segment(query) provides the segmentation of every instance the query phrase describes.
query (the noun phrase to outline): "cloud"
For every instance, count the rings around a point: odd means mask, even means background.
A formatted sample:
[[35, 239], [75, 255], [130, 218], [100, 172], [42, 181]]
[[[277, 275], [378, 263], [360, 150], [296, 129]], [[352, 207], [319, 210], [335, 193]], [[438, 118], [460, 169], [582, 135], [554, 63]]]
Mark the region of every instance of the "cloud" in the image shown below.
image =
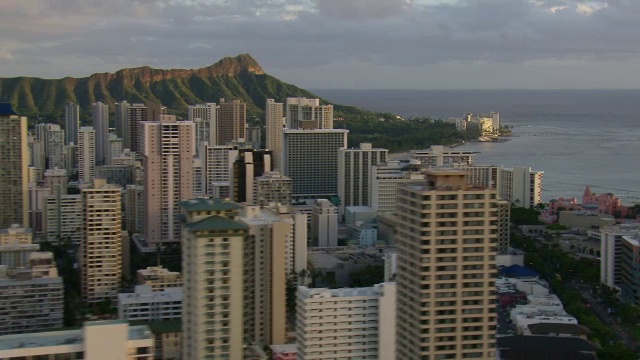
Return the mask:
[[0, 16], [0, 45], [13, 58], [0, 66], [0, 76], [30, 75], [52, 77], [87, 75], [93, 72], [114, 71], [124, 67], [147, 65], [165, 68], [206, 66], [225, 56], [247, 53], [254, 55], [267, 71], [283, 77], [289, 82], [315, 77], [320, 81], [331, 81], [332, 72], [356, 65], [387, 70], [413, 67], [462, 66], [476, 67], [518, 65], [524, 69], [532, 63], [546, 66], [589, 63], [637, 64], [640, 55], [635, 34], [640, 31], [640, 0], [587, 1], [581, 0], [262, 0], [3, 0]]
[[608, 7], [608, 3], [588, 2], [586, 3], [580, 3], [576, 4], [576, 12], [579, 14], [587, 16], [591, 15], [595, 12], [597, 11]]
[[0, 60], [9, 60], [13, 59], [13, 57], [10, 51], [5, 49], [6, 50], [0, 50]]
[[411, 0], [315, 0], [315, 6], [320, 14], [331, 17], [347, 19], [378, 19], [396, 16], [402, 14], [412, 6]]

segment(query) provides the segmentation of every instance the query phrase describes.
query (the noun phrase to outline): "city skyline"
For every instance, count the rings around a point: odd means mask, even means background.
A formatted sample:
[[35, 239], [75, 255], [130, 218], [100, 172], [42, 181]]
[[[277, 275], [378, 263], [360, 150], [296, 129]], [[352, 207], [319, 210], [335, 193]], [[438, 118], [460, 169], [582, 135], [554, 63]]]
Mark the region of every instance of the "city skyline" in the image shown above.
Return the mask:
[[270, 74], [303, 87], [319, 89], [340, 88], [370, 89], [551, 88], [637, 88], [639, 68], [633, 34], [638, 28], [636, 20], [640, 7], [636, 2], [620, 0], [531, 0], [474, 2], [463, 0], [405, 0], [345, 1], [291, 0], [272, 2], [253, 0], [226, 2], [213, 0], [144, 2], [125, 0], [105, 3], [70, 1], [50, 3], [8, 0], [4, 5], [0, 20], [3, 30], [0, 41], [0, 77], [25, 76], [51, 77], [78, 76], [145, 65], [158, 68], [195, 68], [209, 65], [219, 58], [244, 53], [251, 53]]

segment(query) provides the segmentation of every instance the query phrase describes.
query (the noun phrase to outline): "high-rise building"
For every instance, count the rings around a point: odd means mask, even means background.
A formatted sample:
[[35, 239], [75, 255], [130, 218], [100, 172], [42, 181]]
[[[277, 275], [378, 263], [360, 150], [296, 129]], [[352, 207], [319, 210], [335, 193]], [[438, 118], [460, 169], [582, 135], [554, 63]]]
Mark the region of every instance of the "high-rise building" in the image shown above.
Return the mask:
[[511, 169], [503, 168], [500, 172], [500, 183], [499, 194], [502, 199], [516, 206], [531, 208], [542, 202], [542, 180], [544, 173], [543, 171], [534, 171], [529, 167], [516, 167]]
[[103, 179], [95, 178], [91, 187], [87, 187], [81, 190], [82, 203], [84, 216], [82, 233], [83, 237], [79, 250], [79, 266], [80, 270], [83, 300], [87, 303], [97, 303], [108, 299], [115, 302], [123, 273], [122, 268], [123, 245], [122, 236], [122, 224], [121, 187], [109, 184]]
[[45, 198], [50, 195], [51, 192], [49, 188], [39, 186], [35, 183], [29, 183], [29, 220], [30, 226], [34, 233], [39, 235], [43, 233], [44, 229], [44, 221], [43, 219], [45, 203]]
[[317, 199], [313, 207], [311, 217], [311, 246], [318, 247], [333, 247], [337, 246], [338, 230], [338, 209], [329, 201], [325, 199]]
[[43, 213], [44, 223], [44, 234], [47, 241], [53, 244], [57, 244], [62, 240], [67, 240], [74, 244], [80, 244], [83, 238], [82, 232], [84, 219], [83, 214], [82, 198], [81, 195], [60, 195], [56, 194], [45, 198], [44, 215]]
[[335, 129], [323, 129], [319, 130], [284, 130], [283, 173], [293, 180], [293, 198], [314, 198], [328, 196], [337, 196], [338, 192], [338, 149], [347, 147], [347, 138], [348, 130]]
[[261, 176], [254, 178], [253, 195], [251, 204], [264, 207], [270, 204], [276, 204], [289, 205], [291, 204], [292, 182], [290, 178], [282, 175], [278, 171], [266, 172]]
[[29, 209], [28, 170], [29, 156], [27, 140], [27, 118], [20, 116], [14, 112], [10, 104], [0, 103], [0, 199], [2, 199], [2, 206], [0, 206], [0, 228], [7, 228], [14, 224], [20, 224], [29, 227]]
[[[396, 283], [381, 283], [372, 287], [335, 289], [298, 287], [296, 303], [297, 320], [296, 327], [297, 359], [304, 360], [372, 359], [395, 360], [395, 343]], [[326, 336], [331, 333], [337, 336]]]
[[109, 118], [109, 106], [101, 102], [97, 102], [92, 104], [93, 127], [95, 131], [96, 147], [96, 164], [102, 165], [106, 163], [108, 151], [107, 142], [108, 138]]
[[239, 203], [245, 202], [250, 204], [253, 203], [254, 179], [272, 170], [272, 154], [270, 150], [239, 149], [238, 157], [233, 166], [233, 179], [231, 191], [233, 200]]
[[77, 168], [77, 151], [78, 147], [76, 142], [75, 144], [70, 144], [65, 146], [63, 151], [64, 161], [64, 168], [68, 175], [76, 174]]
[[248, 233], [248, 226], [237, 220], [241, 206], [232, 202], [220, 199], [206, 199], [200, 198], [187, 201], [183, 203], [185, 215], [182, 240], [183, 286], [183, 314], [182, 319], [183, 359], [243, 359], [244, 323], [244, 290], [245, 286], [244, 267], [244, 246]]
[[114, 158], [121, 156], [124, 150], [123, 139], [117, 137], [117, 135], [111, 132], [108, 136], [107, 142], [106, 165], [112, 165]]
[[291, 232], [291, 225], [276, 213], [266, 209], [262, 210], [257, 206], [245, 206], [240, 213], [239, 220], [248, 226], [248, 238], [245, 244], [244, 261], [245, 270], [244, 315], [245, 338], [252, 343], [264, 345], [275, 344], [284, 344], [286, 340], [286, 282], [287, 278], [286, 259], [286, 250]]
[[218, 114], [218, 106], [214, 103], [207, 103], [203, 104], [190, 105], [188, 108], [188, 120], [193, 122], [195, 127], [195, 143], [196, 153], [199, 157], [205, 143], [212, 145], [217, 145], [217, 128], [218, 124], [217, 120]]
[[46, 147], [47, 151], [46, 156], [48, 160], [48, 169], [61, 168], [64, 166], [64, 148], [65, 134], [59, 125], [50, 125], [47, 130], [47, 145]]
[[274, 169], [280, 171], [281, 169], [283, 142], [283, 132], [284, 126], [283, 122], [284, 116], [284, 110], [283, 103], [278, 103], [273, 99], [267, 99], [265, 111], [266, 123], [266, 148], [273, 152], [274, 160]]
[[427, 170], [425, 184], [401, 186], [398, 193], [398, 212], [397, 237], [398, 247], [396, 280], [397, 284], [397, 359], [452, 359], [475, 358], [492, 359], [496, 357], [495, 346], [496, 319], [495, 310], [496, 249], [498, 238], [498, 214], [496, 190], [469, 186], [465, 181], [466, 172], [451, 170]]
[[125, 189], [125, 229], [132, 234], [142, 232], [144, 228], [144, 188], [140, 185], [127, 185]]
[[397, 202], [397, 194], [398, 188], [401, 184], [416, 183], [420, 183], [424, 182], [424, 176], [421, 172], [421, 168], [417, 160], [413, 160], [409, 163], [402, 163], [398, 161], [389, 161], [386, 163], [371, 167], [369, 202], [371, 207], [379, 213], [395, 214]]
[[221, 97], [219, 105], [217, 123], [217, 145], [225, 145], [235, 140], [246, 139], [246, 104], [239, 100], [226, 101]]
[[78, 134], [77, 162], [78, 168], [78, 178], [81, 183], [91, 183], [95, 177], [96, 157], [96, 135], [95, 130], [91, 127], [81, 127]]
[[[116, 134], [124, 140], [123, 147], [135, 152], [138, 152], [138, 139], [139, 123], [148, 120], [148, 110], [146, 104], [136, 103], [130, 104], [123, 100], [119, 105], [116, 106], [116, 115], [122, 118], [116, 122]], [[119, 126], [121, 129], [119, 133], [118, 129]], [[119, 121], [121, 125], [117, 125]]]
[[181, 213], [180, 202], [191, 199], [193, 195], [193, 182], [194, 126], [191, 121], [176, 121], [176, 117], [172, 115], [160, 115], [160, 121], [149, 121], [141, 123], [141, 141], [139, 145], [143, 155], [144, 175], [145, 207], [144, 238], [149, 245], [155, 245], [166, 242], [171, 243], [176, 243], [180, 241], [180, 217]]
[[233, 145], [225, 145], [211, 146], [207, 145], [202, 155], [203, 167], [203, 181], [204, 191], [207, 196], [223, 198], [230, 198], [233, 184], [233, 168], [235, 163], [239, 156], [239, 149], [246, 148]]
[[116, 103], [115, 106], [114, 120], [115, 128], [116, 135], [120, 138], [126, 143], [127, 139], [128, 131], [128, 113], [129, 103], [124, 100]]
[[78, 140], [78, 133], [80, 125], [80, 121], [79, 116], [80, 110], [79, 105], [72, 102], [69, 102], [65, 107], [65, 145], [73, 144], [77, 144]]
[[317, 129], [333, 129], [333, 105], [320, 105], [319, 99], [309, 99], [301, 97], [291, 97], [286, 99], [286, 127], [293, 130], [298, 129], [310, 130]]
[[30, 166], [34, 168], [43, 173], [46, 168], [46, 157], [44, 141], [42, 140], [37, 140], [34, 138], [30, 138], [28, 142], [28, 146], [30, 153], [30, 157], [29, 162]]
[[623, 250], [624, 237], [634, 237], [640, 230], [640, 225], [636, 224], [621, 224], [606, 227], [600, 231], [601, 239], [600, 281], [607, 286], [613, 288], [620, 288], [622, 283], [623, 274], [622, 270], [623, 262], [622, 256]]
[[56, 168], [48, 170], [44, 173], [44, 187], [49, 189], [49, 194], [54, 195], [58, 194], [63, 195], [67, 195], [67, 185], [68, 179], [66, 170]]
[[359, 148], [347, 149], [338, 149], [338, 192], [340, 200], [340, 213], [344, 215], [344, 208], [347, 206], [369, 206], [370, 194], [371, 167], [386, 163], [388, 155], [388, 149], [372, 148], [371, 143], [361, 143]]

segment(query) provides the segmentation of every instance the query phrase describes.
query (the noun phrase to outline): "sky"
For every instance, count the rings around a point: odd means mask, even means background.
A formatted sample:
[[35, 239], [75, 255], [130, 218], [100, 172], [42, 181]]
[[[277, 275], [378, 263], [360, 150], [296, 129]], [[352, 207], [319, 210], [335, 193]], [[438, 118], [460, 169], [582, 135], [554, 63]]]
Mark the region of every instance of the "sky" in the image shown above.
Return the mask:
[[96, 72], [113, 72], [123, 68], [147, 65], [159, 68], [195, 68], [207, 66], [226, 56], [250, 53], [267, 72], [287, 82], [311, 89], [540, 89], [640, 88], [640, 0], [266, 0], [0, 0], [0, 77], [33, 76], [52, 78], [87, 76]]

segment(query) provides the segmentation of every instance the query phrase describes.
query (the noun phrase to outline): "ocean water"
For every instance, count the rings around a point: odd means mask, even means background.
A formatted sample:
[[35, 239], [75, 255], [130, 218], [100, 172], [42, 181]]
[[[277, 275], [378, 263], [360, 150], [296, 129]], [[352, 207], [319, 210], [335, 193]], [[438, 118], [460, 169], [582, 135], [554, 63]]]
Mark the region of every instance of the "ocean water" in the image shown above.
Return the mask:
[[513, 135], [511, 141], [504, 143], [468, 143], [458, 148], [481, 152], [476, 157], [476, 164], [492, 164], [508, 166], [528, 166], [545, 172], [543, 180], [543, 201], [559, 197], [581, 197], [585, 185], [590, 185], [595, 193], [615, 193], [626, 204], [640, 203], [640, 90], [417, 90], [315, 90], [316, 94], [335, 102], [371, 110], [389, 112], [406, 117], [425, 116], [433, 118], [460, 117], [466, 113], [500, 112], [502, 124], [513, 126]]

